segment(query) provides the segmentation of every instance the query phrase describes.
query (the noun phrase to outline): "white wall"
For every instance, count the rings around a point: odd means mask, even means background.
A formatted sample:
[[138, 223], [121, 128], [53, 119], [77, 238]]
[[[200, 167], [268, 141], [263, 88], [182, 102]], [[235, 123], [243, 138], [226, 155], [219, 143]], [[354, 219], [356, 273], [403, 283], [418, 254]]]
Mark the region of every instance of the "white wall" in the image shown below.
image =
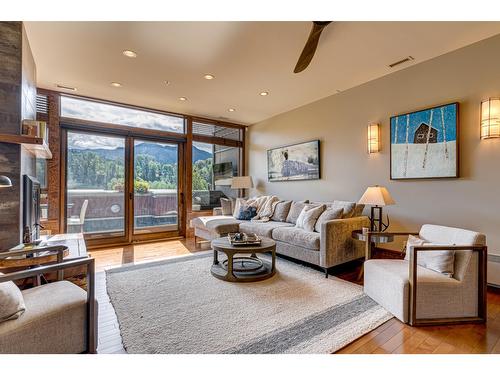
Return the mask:
[[[336, 199], [357, 200], [368, 186], [377, 184], [386, 186], [398, 204], [385, 209], [391, 216], [391, 229], [417, 230], [422, 223], [435, 223], [472, 229], [486, 233], [490, 252], [500, 254], [500, 138], [481, 141], [479, 137], [479, 109], [481, 100], [491, 97], [500, 97], [500, 35], [464, 48], [304, 106], [251, 126], [247, 136], [248, 170], [256, 185], [255, 193], [275, 194], [282, 198], [297, 199], [331, 200]], [[389, 119], [391, 115], [455, 101], [459, 102], [460, 179], [445, 180], [390, 181], [389, 139], [390, 133]], [[321, 139], [321, 181], [267, 182], [266, 150], [273, 147], [315, 139]], [[378, 154], [367, 154], [366, 126], [371, 122], [381, 123], [382, 149]]]

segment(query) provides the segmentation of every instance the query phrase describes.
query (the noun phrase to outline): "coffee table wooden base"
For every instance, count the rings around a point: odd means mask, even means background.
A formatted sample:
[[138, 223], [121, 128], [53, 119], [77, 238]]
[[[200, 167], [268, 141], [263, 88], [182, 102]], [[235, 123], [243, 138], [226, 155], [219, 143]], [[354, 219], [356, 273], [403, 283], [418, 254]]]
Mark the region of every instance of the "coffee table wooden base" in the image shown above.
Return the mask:
[[240, 270], [245, 268], [241, 263], [250, 263], [250, 260], [255, 259], [250, 257], [240, 257], [237, 259], [233, 259], [233, 265], [232, 270], [230, 270], [229, 261], [219, 262], [217, 264], [213, 264], [211, 268], [211, 274], [215, 277], [224, 281], [237, 282], [247, 282], [262, 281], [275, 275], [275, 269], [273, 269], [271, 262], [258, 258], [259, 262], [259, 267], [254, 270]]
[[[251, 282], [264, 280], [272, 277], [276, 272], [276, 247], [274, 241], [266, 238], [262, 240], [262, 245], [246, 247], [236, 247], [231, 245], [226, 238], [220, 238], [212, 241], [212, 246], [214, 253], [213, 264], [211, 267], [211, 274], [215, 277], [221, 280], [233, 282]], [[257, 257], [256, 253], [266, 253], [271, 252], [271, 261]], [[219, 261], [219, 252], [223, 253], [227, 256], [227, 260]], [[241, 256], [241, 254], [247, 254], [250, 256]]]

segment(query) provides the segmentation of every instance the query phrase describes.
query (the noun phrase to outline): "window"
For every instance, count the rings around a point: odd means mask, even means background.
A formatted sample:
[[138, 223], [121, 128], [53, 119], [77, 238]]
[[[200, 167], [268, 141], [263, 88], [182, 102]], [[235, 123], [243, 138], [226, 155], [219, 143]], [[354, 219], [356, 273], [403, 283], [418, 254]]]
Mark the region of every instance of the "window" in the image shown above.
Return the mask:
[[239, 147], [232, 147], [209, 144], [210, 143], [193, 142], [192, 152], [193, 156], [192, 175], [192, 211], [210, 210], [216, 207], [220, 207], [220, 198], [227, 197], [237, 197], [237, 191], [231, 189], [231, 183], [232, 177], [240, 174], [239, 167], [240, 154], [241, 150]]
[[80, 119], [88, 121], [102, 122], [139, 128], [181, 133], [185, 133], [184, 120], [182, 117], [151, 112], [144, 110], [135, 109], [109, 104], [65, 96], [61, 96], [61, 116], [64, 117]]
[[208, 124], [210, 123], [193, 122], [192, 128], [194, 135], [208, 136], [238, 141], [242, 141], [242, 128], [229, 127], [220, 125]]

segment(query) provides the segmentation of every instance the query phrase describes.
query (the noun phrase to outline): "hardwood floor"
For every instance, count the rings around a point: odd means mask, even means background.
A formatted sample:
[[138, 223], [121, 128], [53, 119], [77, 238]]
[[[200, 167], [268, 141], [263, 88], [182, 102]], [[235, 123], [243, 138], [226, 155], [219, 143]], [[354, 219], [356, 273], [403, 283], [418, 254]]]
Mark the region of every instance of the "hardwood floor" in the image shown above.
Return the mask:
[[[477, 325], [471, 324], [428, 327], [411, 327], [394, 318], [353, 342], [336, 353], [340, 354], [387, 354], [391, 353], [412, 354], [428, 354], [435, 353], [444, 354], [495, 353], [500, 354], [500, 292], [489, 290], [488, 295], [488, 321], [486, 325]], [[117, 318], [106, 291], [105, 276], [103, 270], [131, 263], [139, 263], [171, 258], [177, 256], [187, 255], [200, 251], [210, 250], [209, 243], [203, 243], [200, 248], [195, 248], [193, 239], [182, 240], [132, 245], [90, 251], [91, 255], [96, 259], [96, 292], [99, 304], [99, 334], [98, 353], [125, 353], [122, 343]], [[355, 281], [359, 266], [359, 262], [332, 270], [331, 274], [349, 281]]]

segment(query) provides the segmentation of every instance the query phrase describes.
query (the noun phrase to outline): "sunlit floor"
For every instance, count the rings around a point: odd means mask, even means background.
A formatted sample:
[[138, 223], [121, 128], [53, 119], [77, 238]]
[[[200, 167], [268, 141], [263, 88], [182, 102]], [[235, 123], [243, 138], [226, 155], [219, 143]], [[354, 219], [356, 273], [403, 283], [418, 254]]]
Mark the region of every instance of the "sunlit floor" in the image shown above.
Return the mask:
[[90, 255], [95, 259], [97, 272], [107, 269], [120, 266], [126, 264], [139, 263], [162, 260], [177, 256], [186, 255], [201, 251], [205, 251], [210, 249], [208, 241], [195, 248], [194, 239], [183, 239], [176, 240], [130, 245], [93, 250], [89, 251]]

